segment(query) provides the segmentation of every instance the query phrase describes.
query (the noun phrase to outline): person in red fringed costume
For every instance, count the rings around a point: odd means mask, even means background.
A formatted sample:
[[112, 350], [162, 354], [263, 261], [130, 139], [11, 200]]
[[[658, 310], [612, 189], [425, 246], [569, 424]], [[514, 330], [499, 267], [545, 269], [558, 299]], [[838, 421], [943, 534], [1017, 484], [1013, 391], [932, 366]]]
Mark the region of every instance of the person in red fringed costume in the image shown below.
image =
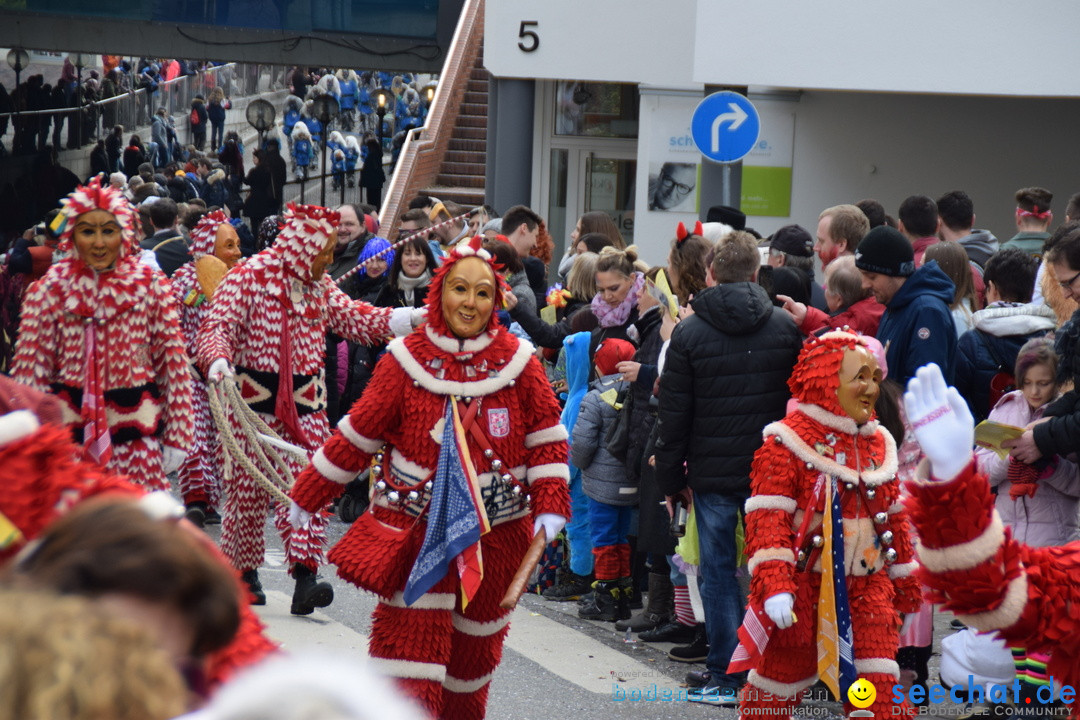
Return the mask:
[[363, 395], [297, 481], [292, 491], [296, 521], [319, 509], [372, 461], [373, 498], [369, 511], [358, 519], [328, 556], [342, 578], [379, 596], [370, 638], [370, 652], [376, 664], [435, 717], [456, 720], [484, 717], [490, 680], [500, 660], [511, 612], [498, 606], [533, 537], [541, 527], [553, 539], [569, 516], [567, 433], [559, 421], [560, 409], [532, 346], [502, 329], [493, 311], [508, 290], [477, 237], [456, 246], [433, 277], [427, 296], [428, 322], [422, 329], [390, 343]]
[[1031, 708], [1064, 699], [1071, 705], [1071, 717], [1077, 717], [1076, 690], [1080, 685], [1080, 617], [1075, 609], [1080, 605], [1080, 542], [1056, 547], [1033, 548], [1016, 541], [995, 510], [995, 500], [985, 476], [979, 473], [972, 452], [975, 422], [966, 403], [955, 388], [948, 387], [938, 366], [930, 364], [918, 369], [903, 398], [912, 429], [929, 463], [921, 464], [915, 480], [908, 482], [910, 518], [920, 538], [919, 554], [920, 578], [931, 591], [931, 601], [956, 614], [963, 623], [980, 632], [995, 632], [1008, 644], [1051, 656], [1045, 670], [1059, 689], [1066, 684], [1075, 691], [1067, 698], [1045, 686], [1024, 685], [1016, 698], [1010, 685], [1009, 700], [1019, 701], [1018, 717], [1047, 712]]
[[[382, 342], [388, 335], [410, 333], [415, 311], [410, 308], [376, 308], [346, 296], [324, 272], [337, 242], [338, 213], [318, 206], [290, 206], [276, 243], [251, 258], [228, 274], [216, 289], [210, 311], [198, 330], [197, 349], [199, 365], [211, 383], [234, 376], [243, 398], [286, 441], [313, 452], [330, 434], [326, 413], [326, 391], [324, 379], [325, 339], [328, 329], [349, 340], [367, 344]], [[264, 561], [264, 525], [271, 495], [245, 470], [237, 466], [227, 487], [222, 524], [221, 547], [251, 587], [256, 603], [266, 602], [256, 571]], [[291, 613], [304, 616], [333, 602], [333, 589], [329, 583], [319, 582], [315, 574], [322, 559], [327, 519], [321, 506], [302, 528], [290, 528], [287, 507], [277, 506], [275, 521], [284, 542], [287, 562], [295, 581]], [[229, 416], [245, 456], [256, 457], [234, 415]], [[291, 453], [283, 453], [296, 474], [304, 467]]]
[[[233, 268], [241, 258], [238, 234], [223, 212], [218, 210], [203, 217], [192, 230], [190, 250], [194, 260], [178, 268], [171, 280], [175, 297], [180, 309], [180, 325], [189, 358], [195, 358], [197, 333], [201, 323], [208, 313], [214, 290], [224, 273]], [[206, 383], [194, 370], [192, 376], [194, 443], [178, 473], [180, 495], [188, 511], [188, 518], [197, 525], [202, 526], [210, 509], [218, 507], [221, 499], [221, 467], [220, 442], [211, 416]]]
[[54, 391], [64, 402], [64, 419], [81, 437], [88, 458], [151, 489], [168, 489], [167, 474], [178, 469], [192, 441], [190, 374], [170, 285], [163, 275], [140, 262], [134, 212], [122, 194], [95, 179], [66, 198], [61, 209], [64, 224], [59, 249], [71, 254], [51, 267], [44, 277], [31, 287], [24, 302], [12, 375], [15, 379], [41, 391]]
[[[31, 541], [36, 538], [55, 520], [85, 499], [111, 494], [133, 497], [143, 495], [146, 489], [79, 457], [79, 447], [72, 445], [70, 433], [63, 427], [61, 402], [54, 396], [41, 393], [0, 375], [0, 566], [11, 560]], [[264, 626], [246, 602], [247, 590], [236, 577], [240, 626], [230, 643], [208, 657], [204, 669], [209, 691], [214, 690], [242, 668], [257, 662], [276, 650], [277, 646], [264, 635]], [[192, 529], [192, 534], [228, 568], [228, 562], [209, 537]]]
[[[764, 428], [764, 444], [755, 455], [751, 478], [753, 496], [746, 503], [746, 550], [752, 575], [748, 610], [729, 672], [750, 670], [740, 701], [741, 715], [772, 713], [784, 718], [800, 704], [802, 692], [820, 679], [845, 703], [849, 686], [861, 677], [875, 685], [878, 697], [868, 709], [880, 718], [894, 713], [891, 688], [900, 678], [895, 658], [903, 614], [918, 611], [921, 600], [905, 512], [900, 502], [895, 441], [873, 418], [883, 372], [862, 337], [846, 332], [836, 331], [807, 341], [788, 384], [798, 405], [785, 418]], [[752, 639], [768, 633], [764, 647]], [[905, 703], [904, 715], [913, 712]]]

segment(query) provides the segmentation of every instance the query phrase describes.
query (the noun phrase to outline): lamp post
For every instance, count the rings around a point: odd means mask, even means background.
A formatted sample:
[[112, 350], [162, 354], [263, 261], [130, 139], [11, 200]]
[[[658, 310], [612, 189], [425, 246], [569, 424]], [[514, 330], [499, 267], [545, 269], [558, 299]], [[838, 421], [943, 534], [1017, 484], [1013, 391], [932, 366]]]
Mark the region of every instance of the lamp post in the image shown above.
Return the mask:
[[423, 98], [425, 99], [424, 114], [422, 120], [425, 125], [427, 120], [437, 87], [437, 83], [433, 81], [423, 87]]
[[376, 111], [378, 118], [377, 133], [377, 137], [381, 148], [386, 149], [383, 147], [384, 135], [384, 118], [387, 112], [389, 101], [392, 96], [390, 92], [384, 87], [380, 87], [375, 92], [376, 104]]
[[317, 97], [312, 103], [312, 114], [322, 125], [322, 129], [320, 141], [321, 187], [320, 204], [325, 207], [326, 203], [326, 147], [330, 123], [337, 115], [339, 111], [339, 104], [333, 96], [328, 94], [324, 94]]
[[[16, 75], [16, 90], [20, 83], [20, 77], [22, 70], [28, 66], [30, 60], [29, 55], [23, 48], [13, 48], [6, 54], [7, 62], [14, 71]], [[17, 104], [15, 108], [15, 113], [18, 114], [19, 110]]]
[[276, 116], [276, 111], [272, 104], [264, 99], [260, 98], [253, 101], [247, 106], [245, 114], [248, 122], [259, 134], [259, 149], [263, 148], [265, 132], [273, 127]]

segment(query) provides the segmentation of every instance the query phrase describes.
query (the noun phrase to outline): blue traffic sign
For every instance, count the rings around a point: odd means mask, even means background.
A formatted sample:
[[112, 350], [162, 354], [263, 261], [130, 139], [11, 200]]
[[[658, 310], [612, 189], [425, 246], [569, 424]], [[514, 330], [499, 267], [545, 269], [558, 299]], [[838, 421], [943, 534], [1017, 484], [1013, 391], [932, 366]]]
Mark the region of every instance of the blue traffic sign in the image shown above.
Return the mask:
[[745, 96], [729, 91], [721, 91], [705, 97], [698, 105], [692, 117], [691, 133], [695, 143], [702, 154], [708, 158], [718, 162], [726, 163], [739, 161], [754, 147], [760, 132], [760, 119], [757, 110]]

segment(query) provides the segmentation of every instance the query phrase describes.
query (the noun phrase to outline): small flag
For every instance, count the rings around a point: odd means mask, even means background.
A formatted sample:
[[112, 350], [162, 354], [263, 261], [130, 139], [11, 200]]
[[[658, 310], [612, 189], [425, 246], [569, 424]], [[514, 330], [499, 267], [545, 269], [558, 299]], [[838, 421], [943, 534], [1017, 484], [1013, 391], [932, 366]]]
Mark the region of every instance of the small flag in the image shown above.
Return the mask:
[[820, 678], [839, 700], [846, 698], [848, 688], [857, 678], [854, 661], [852, 625], [847, 595], [844, 559], [843, 519], [839, 495], [834, 480], [826, 481], [825, 498], [825, 516], [822, 527], [824, 538], [821, 557], [822, 575], [818, 608], [818, 670]]

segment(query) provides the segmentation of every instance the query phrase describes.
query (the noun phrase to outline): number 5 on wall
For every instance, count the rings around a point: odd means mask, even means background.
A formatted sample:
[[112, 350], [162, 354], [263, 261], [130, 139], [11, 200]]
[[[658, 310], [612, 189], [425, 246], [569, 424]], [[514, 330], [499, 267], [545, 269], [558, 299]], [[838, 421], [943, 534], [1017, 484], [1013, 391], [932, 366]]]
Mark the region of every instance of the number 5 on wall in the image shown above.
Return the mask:
[[533, 52], [537, 50], [540, 44], [540, 40], [538, 35], [533, 28], [538, 28], [538, 21], [521, 21], [519, 32], [519, 38], [518, 47], [524, 52]]

